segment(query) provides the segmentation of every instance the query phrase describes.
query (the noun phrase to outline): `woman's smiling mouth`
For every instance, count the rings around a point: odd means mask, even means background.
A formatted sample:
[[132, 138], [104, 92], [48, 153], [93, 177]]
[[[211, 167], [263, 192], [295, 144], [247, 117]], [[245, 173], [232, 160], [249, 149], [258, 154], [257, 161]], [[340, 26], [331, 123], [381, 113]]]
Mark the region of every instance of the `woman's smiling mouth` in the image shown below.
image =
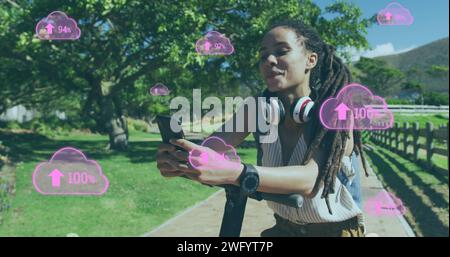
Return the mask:
[[281, 71], [268, 71], [266, 74], [266, 79], [272, 79], [277, 77], [278, 76], [283, 76], [285, 73]]

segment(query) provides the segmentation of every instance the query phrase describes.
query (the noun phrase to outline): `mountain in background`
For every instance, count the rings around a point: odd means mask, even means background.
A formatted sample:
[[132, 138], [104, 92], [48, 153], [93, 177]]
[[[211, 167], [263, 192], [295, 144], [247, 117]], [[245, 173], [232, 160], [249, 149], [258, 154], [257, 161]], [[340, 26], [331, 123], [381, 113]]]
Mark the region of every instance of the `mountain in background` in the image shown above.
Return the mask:
[[[438, 93], [449, 93], [449, 75], [448, 71], [449, 57], [449, 38], [447, 37], [427, 44], [404, 53], [377, 57], [375, 59], [383, 60], [390, 65], [397, 68], [406, 74], [406, 79], [410, 81], [416, 81], [423, 85], [425, 90]], [[447, 72], [444, 72], [439, 75], [434, 74], [429, 72], [433, 66], [447, 67]]]

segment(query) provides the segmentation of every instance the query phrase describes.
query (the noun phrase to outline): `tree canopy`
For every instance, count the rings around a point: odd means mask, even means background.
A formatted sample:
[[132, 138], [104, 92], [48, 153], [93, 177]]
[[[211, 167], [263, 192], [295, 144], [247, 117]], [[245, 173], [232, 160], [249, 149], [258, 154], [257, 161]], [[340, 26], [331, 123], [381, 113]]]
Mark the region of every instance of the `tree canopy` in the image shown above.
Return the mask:
[[[261, 1], [245, 0], [193, 0], [175, 1], [93, 0], [79, 1], [75, 0], [61, 1], [40, 0], [36, 1], [9, 0], [0, 2], [0, 106], [0, 113], [10, 107], [20, 104], [47, 113], [53, 110], [64, 111], [69, 118], [83, 123], [92, 121], [96, 130], [110, 135], [111, 148], [124, 149], [128, 138], [125, 117], [129, 115], [140, 118], [150, 116], [168, 107], [168, 98], [181, 94], [190, 96], [193, 88], [202, 88], [202, 96], [215, 95], [221, 96], [255, 92], [264, 86], [256, 69], [258, 57], [259, 43], [270, 22], [275, 19], [299, 18], [317, 29], [325, 41], [339, 49], [348, 47], [363, 48], [369, 46], [365, 36], [374, 19], [364, 19], [358, 6], [342, 1], [337, 1], [323, 9], [310, 0]], [[41, 40], [36, 37], [34, 29], [39, 20], [56, 10], [65, 12], [68, 16], [76, 20], [81, 31], [79, 40], [69, 41]], [[232, 55], [219, 57], [201, 56], [195, 52], [195, 42], [211, 30], [218, 31], [230, 39], [235, 49]], [[171, 96], [162, 98], [149, 95], [147, 90], [159, 81], [171, 89]]]

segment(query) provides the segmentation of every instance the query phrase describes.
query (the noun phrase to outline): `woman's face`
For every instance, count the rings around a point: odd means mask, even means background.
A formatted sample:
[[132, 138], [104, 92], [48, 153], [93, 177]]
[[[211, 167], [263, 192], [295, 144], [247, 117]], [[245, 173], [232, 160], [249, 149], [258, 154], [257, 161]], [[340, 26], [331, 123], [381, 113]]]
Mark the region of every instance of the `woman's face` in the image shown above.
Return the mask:
[[311, 53], [304, 48], [300, 42], [301, 40], [293, 30], [285, 27], [276, 27], [267, 33], [263, 39], [260, 52], [260, 62], [259, 66], [261, 74], [266, 82], [269, 92], [275, 92], [280, 91], [300, 85], [305, 85], [305, 81], [310, 81], [305, 79], [311, 74], [306, 70], [315, 66], [317, 54]]

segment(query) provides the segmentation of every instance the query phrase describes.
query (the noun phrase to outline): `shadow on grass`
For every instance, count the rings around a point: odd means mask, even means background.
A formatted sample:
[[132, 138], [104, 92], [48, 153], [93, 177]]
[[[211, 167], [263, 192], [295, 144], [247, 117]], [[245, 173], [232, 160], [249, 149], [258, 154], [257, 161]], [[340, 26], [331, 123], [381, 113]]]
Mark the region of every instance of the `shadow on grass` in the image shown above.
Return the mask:
[[[432, 211], [430, 206], [426, 205], [422, 200], [405, 182], [391, 167], [391, 164], [381, 158], [380, 153], [373, 151], [366, 151], [376, 167], [384, 172], [379, 173], [388, 187], [395, 189], [395, 193], [403, 202], [407, 206], [423, 236], [448, 236], [449, 234], [448, 228], [439, 218], [436, 213]], [[404, 167], [400, 168], [401, 172], [406, 172]]]
[[[399, 148], [398, 149], [392, 146], [382, 144], [375, 141], [371, 141], [371, 143], [378, 146], [388, 150], [408, 160], [409, 161], [413, 162], [424, 169], [427, 169], [426, 158], [426, 156], [420, 154], [420, 151], [419, 153], [419, 157], [417, 161], [412, 161], [414, 160], [413, 153], [412, 155], [413, 148], [411, 147], [408, 148], [408, 152], [406, 155], [403, 150], [398, 150], [403, 148], [401, 143]], [[444, 184], [448, 184], [448, 169], [446, 173], [445, 173], [437, 171], [433, 171], [433, 176], [440, 181], [440, 182]]]
[[131, 162], [135, 163], [152, 162], [156, 160], [156, 158], [157, 148], [160, 143], [161, 142], [129, 142], [129, 147], [125, 154], [129, 158]]
[[[414, 160], [413, 154], [409, 153], [405, 156], [405, 154], [404, 153], [400, 151], [396, 151], [397, 154], [406, 159], [409, 161], [413, 162], [417, 165], [426, 170], [428, 169], [427, 167], [427, 163], [425, 157], [421, 156], [418, 157], [420, 158], [416, 161], [412, 161]], [[431, 169], [430, 174], [431, 172], [433, 176], [442, 183], [444, 184], [448, 184], [448, 169], [446, 173]]]
[[413, 184], [420, 188], [429, 198], [437, 207], [444, 208], [448, 207], [449, 203], [447, 202], [443, 196], [443, 195], [436, 191], [429, 185], [423, 182], [421, 178], [416, 174], [415, 175], [415, 171], [407, 169], [407, 168], [396, 159], [383, 152], [380, 152], [386, 159], [393, 164], [403, 173], [407, 174], [409, 178], [411, 178]]
[[0, 139], [4, 145], [10, 148], [9, 155], [14, 162], [22, 161], [25, 162], [38, 162], [50, 159], [53, 153], [64, 147], [73, 147], [82, 151], [89, 159], [102, 160], [113, 158], [118, 155], [122, 155], [128, 157], [131, 162], [151, 162], [155, 160], [156, 156], [156, 150], [159, 143], [157, 142], [130, 142], [128, 150], [124, 152], [112, 151], [108, 150], [105, 148], [108, 143], [107, 139], [91, 140], [68, 140], [60, 139], [56, 140], [38, 134], [24, 133], [0, 132]]
[[[74, 140], [54, 139], [38, 134], [26, 133], [0, 132], [0, 139], [4, 145], [10, 148], [10, 156], [14, 162], [20, 161], [27, 162], [39, 162], [50, 159], [53, 153], [64, 147], [73, 147], [82, 151], [89, 159], [100, 160], [106, 160], [118, 156], [126, 156], [133, 163], [149, 163], [155, 161], [158, 145], [161, 143], [157, 141], [131, 141], [127, 150], [123, 152], [111, 151], [105, 148], [108, 143], [108, 139], [83, 140], [82, 138]], [[195, 143], [200, 144], [202, 140], [193, 140]], [[242, 157], [246, 156], [246, 153], [241, 153]], [[254, 146], [251, 144], [244, 148]]]
[[0, 132], [0, 139], [3, 143], [3, 144], [9, 148], [8, 154], [13, 162], [22, 161], [39, 161], [43, 159], [48, 158], [47, 154], [42, 152], [40, 153], [35, 152], [36, 150], [45, 151], [52, 151], [54, 148], [55, 142], [52, 140], [44, 136], [36, 134], [24, 133]]

